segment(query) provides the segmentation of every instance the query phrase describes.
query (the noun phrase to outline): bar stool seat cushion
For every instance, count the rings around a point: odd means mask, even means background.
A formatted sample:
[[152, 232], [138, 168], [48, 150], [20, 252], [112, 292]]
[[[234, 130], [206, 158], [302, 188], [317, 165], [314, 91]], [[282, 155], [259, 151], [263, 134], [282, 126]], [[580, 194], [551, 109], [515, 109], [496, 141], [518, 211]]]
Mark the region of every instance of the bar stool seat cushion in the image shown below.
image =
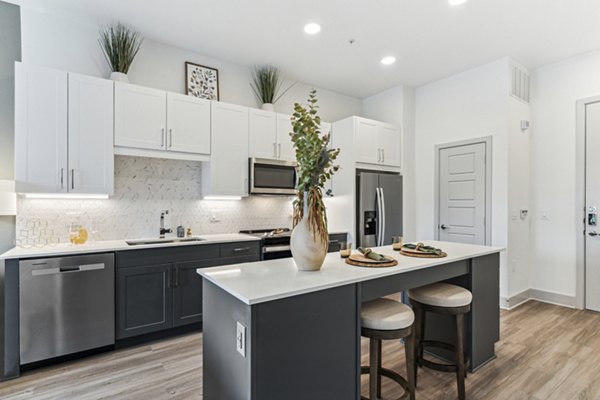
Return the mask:
[[410, 307], [398, 301], [385, 298], [381, 298], [364, 303], [361, 310], [361, 322], [363, 328], [378, 330], [397, 330], [407, 328], [413, 324], [414, 320], [414, 313]]
[[472, 300], [472, 293], [468, 290], [459, 286], [441, 282], [409, 290], [408, 292], [409, 298], [422, 304], [440, 307], [460, 307], [469, 305]]

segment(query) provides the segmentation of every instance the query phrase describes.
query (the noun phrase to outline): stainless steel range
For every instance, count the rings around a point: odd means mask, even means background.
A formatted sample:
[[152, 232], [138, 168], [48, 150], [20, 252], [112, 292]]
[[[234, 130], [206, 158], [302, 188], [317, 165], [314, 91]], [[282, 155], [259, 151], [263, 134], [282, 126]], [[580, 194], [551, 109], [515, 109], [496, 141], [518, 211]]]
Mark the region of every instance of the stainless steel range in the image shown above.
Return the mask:
[[261, 259], [264, 260], [277, 259], [291, 257], [290, 245], [291, 231], [289, 228], [280, 228], [276, 229], [243, 230], [239, 233], [247, 234], [261, 238], [261, 242], [262, 252]]

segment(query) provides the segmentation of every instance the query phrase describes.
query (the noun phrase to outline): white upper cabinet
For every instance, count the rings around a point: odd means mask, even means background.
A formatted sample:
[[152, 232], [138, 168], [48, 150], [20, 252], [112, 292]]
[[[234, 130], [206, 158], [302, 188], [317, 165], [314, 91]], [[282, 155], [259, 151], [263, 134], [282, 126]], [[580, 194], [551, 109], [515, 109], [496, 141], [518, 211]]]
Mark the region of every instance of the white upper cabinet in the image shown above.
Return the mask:
[[361, 163], [375, 164], [396, 167], [401, 167], [401, 162], [400, 150], [401, 144], [401, 136], [400, 129], [393, 125], [381, 122], [358, 117], [354, 117], [355, 121], [354, 126], [355, 131], [354, 136], [355, 161]]
[[295, 155], [292, 141], [290, 136], [290, 132], [292, 132], [292, 128], [291, 119], [290, 115], [284, 114], [277, 114], [277, 151], [278, 159], [291, 161], [295, 161]]
[[378, 136], [378, 122], [361, 118], [356, 118], [354, 140], [355, 146], [356, 162], [361, 162], [365, 163], [378, 164], [381, 158], [379, 145], [377, 140]]
[[68, 104], [68, 144], [69, 192], [80, 193], [93, 193], [112, 194], [114, 185], [113, 105], [113, 82], [108, 80], [76, 74], [69, 73], [68, 84], [69, 99]]
[[211, 144], [211, 125], [210, 121], [211, 115], [211, 102], [207, 100], [185, 95], [172, 93], [167, 93], [167, 149], [171, 151], [175, 151], [209, 155]]
[[401, 167], [401, 156], [400, 152], [401, 146], [401, 138], [400, 129], [393, 125], [380, 123], [378, 127], [378, 144], [381, 151], [381, 164], [391, 166]]
[[276, 159], [278, 150], [277, 143], [277, 114], [272, 112], [251, 108], [249, 111], [249, 137], [248, 137], [250, 157], [272, 159]]
[[213, 101], [211, 109], [211, 124], [212, 138], [210, 163], [202, 168], [202, 175], [203, 196], [248, 196], [248, 163], [249, 151], [248, 147], [249, 125], [249, 108], [241, 106]]
[[113, 190], [113, 82], [20, 63], [15, 65], [15, 167], [16, 191], [26, 193], [68, 193], [112, 194]]
[[68, 104], [68, 76], [66, 72], [43, 68], [16, 62], [15, 67], [15, 170], [16, 190], [20, 192], [55, 193], [67, 191], [67, 158], [68, 116], [67, 110]]
[[117, 154], [204, 161], [209, 159], [211, 145], [210, 116], [211, 101], [193, 97], [125, 83], [117, 82], [115, 86], [115, 143]]
[[114, 110], [115, 126], [115, 145], [140, 149], [157, 150], [164, 150], [166, 146], [166, 92], [159, 90], [143, 87], [121, 82], [115, 82]]
[[282, 160], [291, 161], [295, 160], [295, 155], [293, 149], [293, 144], [289, 135], [292, 130], [290, 115], [250, 108], [249, 111], [249, 151], [250, 157]]

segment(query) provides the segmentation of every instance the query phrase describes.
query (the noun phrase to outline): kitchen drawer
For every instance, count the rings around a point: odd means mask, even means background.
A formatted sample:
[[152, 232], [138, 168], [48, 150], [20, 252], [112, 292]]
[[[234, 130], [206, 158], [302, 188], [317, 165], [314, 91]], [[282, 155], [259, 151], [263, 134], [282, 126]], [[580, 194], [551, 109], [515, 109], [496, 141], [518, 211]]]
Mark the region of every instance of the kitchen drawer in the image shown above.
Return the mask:
[[136, 266], [148, 265], [160, 263], [171, 263], [184, 262], [192, 260], [203, 260], [218, 259], [220, 254], [220, 244], [199, 244], [197, 245], [185, 245], [179, 246], [137, 250], [130, 250], [117, 252], [117, 268]]
[[225, 243], [221, 245], [221, 250], [220, 257], [225, 258], [240, 257], [245, 256], [260, 255], [260, 241], [244, 241], [246, 242]]

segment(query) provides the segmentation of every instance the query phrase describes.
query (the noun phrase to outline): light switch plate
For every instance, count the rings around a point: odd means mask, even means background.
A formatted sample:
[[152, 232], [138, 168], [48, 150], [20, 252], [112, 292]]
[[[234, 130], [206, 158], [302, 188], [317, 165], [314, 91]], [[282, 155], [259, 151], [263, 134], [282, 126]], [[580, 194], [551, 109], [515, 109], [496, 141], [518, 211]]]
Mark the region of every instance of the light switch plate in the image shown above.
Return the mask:
[[237, 322], [236, 341], [236, 348], [237, 352], [243, 356], [245, 359], [246, 355], [246, 327], [239, 322]]

